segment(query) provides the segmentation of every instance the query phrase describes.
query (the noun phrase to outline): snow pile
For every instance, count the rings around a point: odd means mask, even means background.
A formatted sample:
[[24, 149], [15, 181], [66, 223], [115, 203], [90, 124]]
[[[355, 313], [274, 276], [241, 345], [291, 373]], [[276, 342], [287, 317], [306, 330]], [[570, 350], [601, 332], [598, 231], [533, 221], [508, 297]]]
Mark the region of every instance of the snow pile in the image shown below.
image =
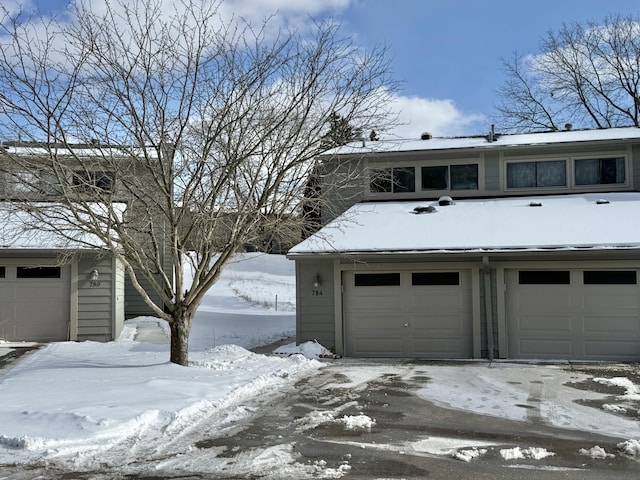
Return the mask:
[[608, 411], [614, 413], [625, 413], [627, 412], [627, 408], [623, 406], [619, 405], [611, 404], [603, 404], [602, 406], [603, 410]]
[[636, 385], [629, 379], [625, 377], [616, 377], [612, 378], [594, 378], [593, 381], [606, 385], [620, 387], [625, 390], [625, 394], [618, 396], [618, 399], [624, 400], [635, 401], [640, 401], [640, 387]]
[[354, 430], [361, 429], [370, 430], [376, 423], [376, 421], [368, 416], [363, 414], [352, 416], [345, 416], [338, 420], [338, 422], [344, 425], [346, 429], [350, 430]]
[[487, 449], [480, 449], [473, 447], [475, 448], [460, 450], [453, 453], [453, 457], [457, 459], [465, 462], [469, 462], [473, 459], [485, 454], [487, 451]]
[[508, 449], [501, 449], [500, 452], [501, 456], [506, 460], [523, 459], [531, 459], [538, 460], [552, 456], [555, 456], [555, 453], [551, 452], [544, 448], [535, 447], [531, 447], [523, 449], [519, 447]]
[[617, 447], [623, 454], [636, 459], [640, 460], [640, 440], [628, 440], [618, 444]]
[[589, 449], [579, 449], [579, 454], [587, 456], [593, 459], [604, 459], [616, 457], [614, 456], [616, 455], [607, 453], [604, 448], [601, 447], [597, 445]]
[[302, 355], [309, 359], [332, 358], [336, 358], [336, 356], [329, 350], [316, 341], [305, 342], [299, 345], [294, 342], [279, 347], [273, 351], [274, 354], [284, 356], [288, 356], [298, 354]]

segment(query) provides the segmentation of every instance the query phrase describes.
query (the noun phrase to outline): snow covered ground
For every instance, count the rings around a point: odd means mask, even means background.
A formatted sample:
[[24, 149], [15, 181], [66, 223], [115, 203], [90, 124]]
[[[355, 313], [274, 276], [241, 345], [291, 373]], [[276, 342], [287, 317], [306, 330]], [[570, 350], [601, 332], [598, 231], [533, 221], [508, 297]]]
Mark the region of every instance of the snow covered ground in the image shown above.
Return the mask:
[[[249, 476], [270, 470], [277, 478], [341, 478], [350, 469], [297, 463], [295, 449], [291, 443], [266, 447], [233, 462], [210, 449], [200, 454], [194, 444], [194, 433], [218, 435], [258, 409], [262, 398], [285, 390], [299, 379], [317, 374], [324, 364], [312, 357], [324, 352], [320, 345], [284, 346], [280, 357], [254, 354], [247, 349], [295, 335], [295, 312], [294, 264], [283, 257], [246, 253], [226, 270], [219, 283], [210, 290], [195, 319], [190, 340], [190, 368], [169, 363], [168, 344], [135, 341], [136, 334], [158, 321], [149, 317], [129, 320], [120, 340], [108, 343], [82, 342], [57, 342], [27, 356], [0, 374], [0, 464], [27, 464], [89, 470], [137, 464], [141, 459], [153, 459], [157, 468], [175, 468], [186, 471], [226, 472]], [[621, 440], [617, 450], [586, 443], [579, 455], [602, 460], [621, 455], [640, 462], [640, 370], [629, 365], [629, 376], [610, 376], [570, 370], [561, 366], [471, 362], [467, 363], [420, 365], [428, 377], [415, 392], [427, 401], [447, 408], [522, 422], [534, 421], [558, 428], [591, 432]], [[407, 381], [416, 374], [409, 367], [393, 362], [345, 360], [331, 363], [344, 380], [330, 389], [364, 391], [389, 372], [406, 372]], [[479, 461], [492, 446], [487, 442], [432, 437], [411, 445], [376, 444], [375, 449], [426, 452], [468, 462]], [[347, 415], [339, 409], [334, 412], [314, 412], [292, 424], [311, 429], [325, 422], [341, 422], [344, 428], [375, 432], [379, 424], [367, 414]], [[544, 462], [556, 458], [554, 450], [524, 444], [501, 447], [500, 454], [506, 463], [526, 459]], [[591, 389], [571, 387], [589, 382]], [[614, 393], [601, 393], [599, 387]]]
[[[222, 424], [239, 415], [238, 408], [251, 399], [266, 391], [273, 391], [320, 367], [320, 363], [300, 355], [284, 357], [268, 357], [252, 353], [246, 349], [295, 335], [295, 280], [293, 263], [280, 256], [246, 254], [231, 264], [219, 282], [211, 289], [196, 316], [190, 338], [190, 368], [170, 364], [168, 345], [134, 341], [138, 325], [146, 326], [159, 320], [150, 318], [140, 318], [127, 321], [120, 339], [106, 344], [93, 342], [66, 342], [54, 343], [30, 355], [0, 377], [0, 463], [27, 462], [68, 458], [78, 465], [92, 461], [108, 463], [109, 451], [120, 445], [151, 438], [161, 443], [163, 436], [175, 436], [213, 411], [219, 412], [216, 418]], [[278, 294], [278, 311], [274, 303]], [[12, 345], [4, 344], [5, 351]]]

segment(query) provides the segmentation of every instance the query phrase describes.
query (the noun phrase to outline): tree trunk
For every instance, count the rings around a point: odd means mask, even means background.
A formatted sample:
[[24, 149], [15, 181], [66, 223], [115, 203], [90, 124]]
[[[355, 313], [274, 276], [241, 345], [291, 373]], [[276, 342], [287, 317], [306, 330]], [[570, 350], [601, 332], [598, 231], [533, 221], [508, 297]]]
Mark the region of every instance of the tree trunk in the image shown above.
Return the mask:
[[184, 366], [188, 366], [188, 343], [192, 317], [185, 314], [183, 317], [174, 320], [170, 324], [171, 335], [170, 344], [170, 362]]

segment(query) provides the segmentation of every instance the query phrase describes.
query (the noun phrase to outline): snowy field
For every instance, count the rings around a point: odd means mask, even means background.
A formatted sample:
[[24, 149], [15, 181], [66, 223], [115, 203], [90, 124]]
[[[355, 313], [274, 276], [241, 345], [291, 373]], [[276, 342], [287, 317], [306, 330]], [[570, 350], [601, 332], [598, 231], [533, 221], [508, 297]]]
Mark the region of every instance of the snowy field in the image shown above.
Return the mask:
[[[193, 445], [204, 435], [218, 436], [255, 412], [265, 397], [287, 390], [296, 380], [315, 375], [324, 364], [313, 357], [325, 352], [316, 344], [281, 349], [292, 356], [268, 356], [251, 353], [248, 349], [295, 335], [295, 312], [294, 264], [281, 256], [245, 254], [232, 264], [209, 292], [197, 314], [190, 339], [190, 368], [169, 363], [168, 344], [136, 341], [137, 334], [159, 321], [148, 317], [129, 320], [119, 340], [110, 343], [56, 342], [26, 357], [0, 375], [0, 464], [56, 465], [68, 469], [142, 468], [147, 461], [160, 470], [203, 472], [228, 472], [249, 477], [271, 471], [271, 478], [340, 478], [348, 473], [348, 464], [336, 470], [320, 464], [298, 464], [294, 444], [285, 444], [256, 450], [254, 455], [233, 460], [212, 454], [213, 448], [202, 453]], [[640, 373], [637, 366], [628, 366], [630, 375], [607, 378], [552, 365], [466, 362], [424, 366], [430, 379], [416, 392], [421, 398], [447, 408], [523, 422], [533, 421], [560, 428], [607, 435], [620, 440], [617, 451], [586, 443], [580, 454], [597, 460], [621, 455], [640, 462]], [[416, 368], [396, 362], [360, 360], [331, 362], [331, 369], [338, 369], [345, 381], [325, 387], [334, 390], [365, 391], [369, 384], [390, 373], [411, 379]], [[414, 444], [376, 444], [374, 448], [447, 456], [466, 462], [479, 461], [493, 446], [489, 442], [431, 437]], [[345, 416], [337, 406], [335, 411], [315, 411], [295, 421], [309, 429], [326, 422], [343, 422], [345, 428], [376, 430], [376, 419], [365, 415]], [[506, 463], [526, 459], [545, 462], [557, 455], [552, 449], [515, 444], [501, 448], [499, 453]], [[598, 388], [578, 389], [569, 385], [587, 382], [616, 393], [598, 393]]]

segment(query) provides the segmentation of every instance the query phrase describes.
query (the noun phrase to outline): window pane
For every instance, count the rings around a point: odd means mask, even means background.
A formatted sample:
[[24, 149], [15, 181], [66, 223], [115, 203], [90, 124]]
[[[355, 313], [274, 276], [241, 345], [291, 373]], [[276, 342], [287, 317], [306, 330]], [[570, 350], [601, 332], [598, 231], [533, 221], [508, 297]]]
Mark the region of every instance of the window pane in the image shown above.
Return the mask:
[[0, 266], [0, 278], [5, 278], [6, 271], [6, 267], [2, 266]]
[[448, 166], [436, 166], [434, 167], [422, 167], [421, 174], [422, 172], [422, 190], [448, 190]]
[[379, 193], [392, 192], [392, 188], [391, 169], [377, 169], [375, 170], [371, 170], [370, 177], [370, 191], [373, 193]]
[[115, 181], [115, 174], [112, 172], [95, 172], [94, 177], [94, 185], [99, 189], [105, 192], [112, 192], [114, 187]]
[[566, 186], [566, 161], [561, 160], [557, 161], [525, 162], [507, 164], [507, 188], [515, 188], [546, 187]]
[[60, 267], [26, 267], [17, 267], [16, 275], [18, 279], [46, 279], [61, 278], [61, 271]]
[[451, 185], [451, 190], [478, 190], [478, 164], [468, 164], [466, 165], [450, 165]]
[[507, 188], [519, 188], [536, 187], [536, 170], [534, 162], [522, 162], [520, 163], [511, 163], [507, 164]]
[[560, 161], [554, 161], [536, 162], [537, 171], [536, 186], [539, 187], [564, 186], [566, 185], [566, 162], [562, 160]]
[[533, 271], [519, 271], [519, 284], [522, 285], [533, 284], [531, 285], [540, 284], [548, 284], [553, 285], [570, 284], [570, 271], [557, 271], [535, 270]]
[[414, 272], [412, 275], [412, 285], [417, 286], [454, 285], [460, 285], [459, 276], [459, 272]]
[[633, 285], [637, 284], [637, 276], [636, 271], [617, 271], [584, 271], [583, 275], [584, 285]]
[[400, 286], [400, 273], [362, 273], [360, 274], [355, 274], [355, 286]]
[[399, 168], [393, 168], [393, 174], [394, 180], [393, 189], [394, 193], [415, 192], [415, 167], [401, 167]]
[[625, 182], [625, 165], [624, 158], [620, 157], [618, 158], [592, 159], [576, 159], [574, 164], [575, 172], [575, 181], [576, 185], [619, 184]]

